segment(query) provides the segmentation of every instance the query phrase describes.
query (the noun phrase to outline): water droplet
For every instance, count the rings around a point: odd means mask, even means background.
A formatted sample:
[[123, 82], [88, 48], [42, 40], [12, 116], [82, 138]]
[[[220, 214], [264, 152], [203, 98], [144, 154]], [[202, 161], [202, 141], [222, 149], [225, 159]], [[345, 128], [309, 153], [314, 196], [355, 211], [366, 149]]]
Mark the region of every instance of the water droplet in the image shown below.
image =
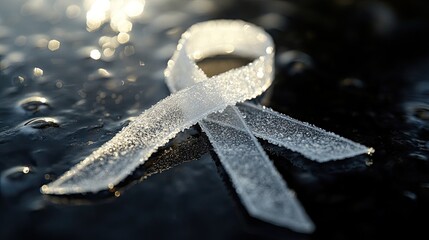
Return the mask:
[[99, 68], [97, 71], [98, 74], [103, 77], [107, 78], [112, 76], [110, 72], [109, 73], [106, 69], [102, 68]]
[[29, 112], [35, 113], [42, 110], [43, 109], [48, 108], [51, 106], [48, 104], [48, 100], [44, 97], [38, 96], [32, 96], [20, 101], [18, 104], [24, 111]]
[[63, 82], [61, 80], [57, 80], [55, 84], [56, 87], [59, 88], [59, 89], [63, 87]]
[[33, 74], [35, 77], [39, 77], [43, 76], [44, 72], [41, 68], [35, 67], [33, 70]]
[[48, 49], [52, 51], [55, 51], [59, 49], [60, 47], [60, 42], [58, 40], [54, 39], [53, 39], [49, 41], [48, 44]]
[[95, 60], [99, 60], [101, 58], [101, 54], [99, 50], [95, 49], [93, 49], [92, 51], [91, 49], [90, 56], [91, 58]]
[[58, 121], [57, 120], [53, 118], [46, 117], [44, 118], [35, 118], [30, 120], [23, 125], [25, 126], [29, 126], [36, 129], [44, 129], [52, 127], [56, 127], [55, 128], [59, 127]]
[[25, 84], [25, 79], [24, 77], [19, 75], [20, 76], [16, 76], [12, 78], [12, 84], [15, 86], [24, 86]]
[[425, 107], [421, 107], [423, 106], [416, 108], [414, 111], [414, 116], [422, 120], [429, 120], [429, 108]]
[[22, 171], [24, 174], [28, 174], [30, 172], [30, 168], [28, 167], [23, 167]]
[[126, 14], [130, 17], [136, 17], [142, 13], [144, 9], [145, 3], [144, 1], [139, 1], [133, 0], [135, 1], [128, 1], [125, 6], [124, 9]]
[[17, 166], [6, 170], [1, 173], [0, 178], [1, 193], [5, 196], [14, 196], [19, 193], [23, 191], [29, 187], [29, 183], [31, 182], [29, 178], [31, 174], [32, 170], [30, 167], [26, 166]]
[[126, 43], [130, 40], [130, 36], [129, 34], [124, 32], [120, 32], [117, 37], [117, 41], [121, 44], [125, 44]]
[[108, 59], [112, 58], [114, 56], [115, 52], [115, 48], [107, 47], [108, 48], [104, 48], [103, 51], [103, 56], [107, 58]]
[[79, 16], [81, 12], [81, 10], [79, 6], [75, 5], [71, 5], [67, 7], [66, 12], [67, 17], [71, 19], [79, 17]]
[[106, 80], [111, 78], [112, 76], [112, 74], [107, 70], [103, 68], [102, 68], [97, 69], [97, 70], [90, 74], [88, 79], [91, 81], [98, 80]]
[[43, 192], [46, 192], [48, 190], [48, 186], [47, 185], [43, 185], [41, 188], [42, 193]]

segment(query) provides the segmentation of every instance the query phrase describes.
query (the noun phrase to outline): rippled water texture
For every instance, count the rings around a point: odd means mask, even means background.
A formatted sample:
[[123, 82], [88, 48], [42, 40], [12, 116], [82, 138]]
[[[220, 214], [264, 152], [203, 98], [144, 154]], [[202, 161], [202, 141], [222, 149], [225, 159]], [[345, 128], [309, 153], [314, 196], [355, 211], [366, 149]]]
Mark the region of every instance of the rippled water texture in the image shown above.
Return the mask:
[[[429, 33], [428, 4], [423, 1], [355, 1], [351, 0], [319, 1], [281, 1], [179, 0], [83, 0], [77, 1], [18, 0], [0, 2], [0, 239], [237, 239], [378, 239], [402, 235], [412, 240], [420, 233], [427, 235], [425, 219], [429, 213]], [[239, 18], [262, 26], [272, 35], [276, 45], [276, 78], [272, 87], [260, 101], [274, 109], [377, 149], [372, 157], [363, 156], [339, 162], [315, 163], [296, 154], [262, 141], [263, 146], [288, 184], [293, 189], [317, 227], [313, 235], [299, 235], [251, 218], [247, 215], [206, 137], [197, 126], [180, 134], [119, 186], [99, 194], [58, 197], [40, 195], [39, 187], [55, 179], [113, 136], [134, 117], [169, 94], [164, 82], [163, 71], [176, 46], [181, 33], [194, 23], [215, 18]]]

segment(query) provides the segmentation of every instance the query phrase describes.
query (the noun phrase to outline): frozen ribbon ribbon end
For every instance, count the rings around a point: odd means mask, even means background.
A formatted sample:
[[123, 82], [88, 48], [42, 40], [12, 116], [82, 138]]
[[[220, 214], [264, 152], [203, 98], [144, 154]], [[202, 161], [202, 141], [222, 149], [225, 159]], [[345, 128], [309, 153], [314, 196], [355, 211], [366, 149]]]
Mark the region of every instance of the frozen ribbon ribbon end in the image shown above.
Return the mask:
[[[372, 149], [316, 127], [263, 107], [244, 102], [262, 94], [272, 84], [274, 69], [274, 46], [271, 37], [262, 29], [252, 24], [237, 20], [217, 20], [195, 24], [185, 32], [179, 42], [176, 50], [165, 71], [166, 83], [171, 91], [170, 95], [145, 111], [115, 136], [56, 180], [42, 187], [41, 192], [47, 194], [72, 194], [98, 191], [110, 188], [121, 181], [178, 133], [198, 123], [211, 143], [230, 179], [242, 203], [250, 215], [276, 225], [286, 227], [299, 232], [312, 232], [315, 227], [298, 200], [276, 169], [255, 137], [266, 139], [270, 142], [300, 153], [310, 159], [320, 162], [342, 159], [360, 154], [371, 152]], [[205, 57], [230, 53], [252, 59], [255, 59], [248, 64], [208, 78], [195, 62]]]

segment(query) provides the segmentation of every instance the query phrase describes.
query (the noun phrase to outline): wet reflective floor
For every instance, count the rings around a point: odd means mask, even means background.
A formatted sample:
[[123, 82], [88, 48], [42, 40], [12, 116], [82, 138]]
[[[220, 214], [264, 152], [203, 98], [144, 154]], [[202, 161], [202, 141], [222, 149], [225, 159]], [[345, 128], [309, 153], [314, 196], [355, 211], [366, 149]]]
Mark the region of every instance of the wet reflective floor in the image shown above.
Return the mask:
[[[19, 0], [0, 2], [0, 239], [144, 239], [369, 239], [399, 236], [417, 240], [420, 233], [425, 240], [426, 222], [421, 222], [429, 213], [429, 16], [429, 4], [424, 1], [355, 1], [351, 0], [319, 1], [262, 1], [84, 0], [78, 1]], [[316, 233], [308, 235], [298, 234], [249, 217], [240, 203], [208, 140], [196, 126], [180, 134], [116, 188], [96, 194], [59, 197], [41, 195], [38, 188], [55, 179], [113, 136], [135, 116], [170, 94], [164, 82], [163, 71], [176, 46], [182, 32], [194, 23], [217, 18], [243, 19], [265, 28], [272, 36], [276, 44], [276, 79], [270, 90], [259, 100], [269, 107], [376, 149], [374, 155], [321, 164], [315, 163], [285, 149], [261, 141], [263, 146], [316, 225]]]

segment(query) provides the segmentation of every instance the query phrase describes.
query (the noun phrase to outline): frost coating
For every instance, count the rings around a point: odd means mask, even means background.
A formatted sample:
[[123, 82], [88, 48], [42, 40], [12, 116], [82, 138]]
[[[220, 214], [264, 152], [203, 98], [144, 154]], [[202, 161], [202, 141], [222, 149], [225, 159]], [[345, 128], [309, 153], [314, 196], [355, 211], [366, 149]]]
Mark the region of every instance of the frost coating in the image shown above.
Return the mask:
[[[207, 135], [215, 150], [223, 166], [230, 177], [237, 193], [250, 215], [274, 224], [287, 227], [293, 230], [301, 232], [313, 232], [314, 226], [299, 202], [289, 189], [284, 181], [256, 139], [247, 127], [236, 107], [229, 106], [221, 113], [216, 113], [209, 115], [207, 119], [199, 123], [203, 130]], [[224, 119], [224, 124], [222, 125], [210, 120], [212, 117]]]
[[[114, 186], [127, 176], [139, 165], [145, 162], [153, 152], [165, 144], [179, 132], [195, 124], [206, 117], [210, 113], [222, 111], [227, 106], [253, 98], [259, 95], [268, 88], [272, 80], [271, 74], [272, 70], [273, 52], [267, 53], [266, 49], [272, 46], [272, 41], [263, 30], [240, 21], [212, 21], [193, 25], [183, 36], [179, 44], [181, 51], [177, 51], [170, 62], [165, 74], [172, 76], [179, 77], [178, 81], [167, 81], [169, 86], [179, 86], [181, 90], [172, 94], [147, 110], [139, 116], [128, 126], [123, 129], [111, 140], [106, 143], [55, 181], [42, 187], [42, 192], [49, 194], [66, 194], [86, 192], [96, 192]], [[210, 81], [202, 81], [207, 79], [202, 71], [196, 65], [192, 57], [201, 54], [198, 49], [211, 49], [207, 54], [223, 53], [232, 47], [239, 52], [243, 52], [253, 44], [254, 46], [249, 53], [260, 57], [248, 65], [211, 78]], [[210, 36], [207, 29], [216, 35], [221, 37]], [[238, 36], [248, 36], [251, 39], [236, 37]], [[262, 71], [265, 76], [260, 76]], [[188, 40], [193, 44], [187, 44]], [[166, 78], [171, 80], [175, 78]]]
[[245, 118], [246, 124], [257, 137], [262, 138], [274, 144], [285, 147], [289, 149], [300, 153], [310, 159], [320, 162], [325, 162], [331, 160], [337, 160], [351, 157], [371, 151], [368, 147], [364, 146], [312, 125], [302, 122], [280, 113], [274, 111], [268, 108], [264, 108], [248, 103], [238, 104], [238, 108]]
[[[98, 149], [55, 181], [41, 188], [42, 192], [48, 194], [66, 194], [88, 192], [95, 192], [112, 187], [121, 181], [139, 165], [145, 162], [157, 149], [165, 144], [179, 132], [195, 124], [199, 123], [213, 145], [235, 188], [243, 204], [251, 215], [277, 225], [288, 227], [296, 231], [313, 232], [314, 226], [297, 199], [293, 195], [255, 138], [256, 136], [298, 152], [309, 158], [320, 162], [353, 156], [368, 151], [366, 147], [305, 123], [300, 122], [278, 113], [248, 104], [234, 105], [256, 97], [266, 90], [272, 82], [274, 47], [270, 36], [258, 27], [241, 21], [218, 20], [196, 24], [183, 34], [176, 51], [171, 59], [165, 72], [167, 84], [172, 94], [144, 112], [133, 122], [122, 130], [111, 140]], [[195, 61], [206, 56], [230, 53], [255, 58], [253, 62], [247, 65], [210, 78], [196, 65]]]

